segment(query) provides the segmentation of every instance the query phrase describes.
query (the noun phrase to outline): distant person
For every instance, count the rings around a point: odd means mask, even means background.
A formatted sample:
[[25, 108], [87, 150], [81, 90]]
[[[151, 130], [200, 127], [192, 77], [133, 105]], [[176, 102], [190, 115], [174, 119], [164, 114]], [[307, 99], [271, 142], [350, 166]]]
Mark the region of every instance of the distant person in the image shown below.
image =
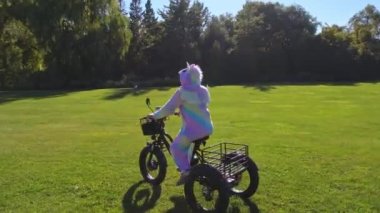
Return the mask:
[[203, 78], [203, 74], [200, 67], [194, 64], [187, 64], [187, 68], [180, 70], [179, 75], [181, 85], [174, 94], [163, 107], [148, 116], [159, 119], [175, 113], [175, 109], [179, 108], [180, 114], [182, 118], [182, 126], [177, 136], [171, 145], [170, 150], [175, 162], [180, 170], [181, 175], [176, 185], [181, 185], [185, 183], [189, 174], [190, 167], [190, 163], [194, 146], [193, 141], [210, 135], [213, 131], [213, 125], [208, 107], [210, 100], [210, 95], [208, 89], [201, 84]]

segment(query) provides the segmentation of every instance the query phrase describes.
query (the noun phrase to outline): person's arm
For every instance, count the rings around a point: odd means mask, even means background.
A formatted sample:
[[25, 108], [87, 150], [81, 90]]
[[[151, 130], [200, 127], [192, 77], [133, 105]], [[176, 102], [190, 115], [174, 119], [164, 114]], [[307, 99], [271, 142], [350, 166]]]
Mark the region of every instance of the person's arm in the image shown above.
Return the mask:
[[180, 89], [178, 89], [175, 93], [163, 107], [153, 113], [153, 118], [156, 119], [160, 119], [169, 115], [174, 114], [175, 110], [175, 109], [179, 107], [181, 103], [180, 94]]

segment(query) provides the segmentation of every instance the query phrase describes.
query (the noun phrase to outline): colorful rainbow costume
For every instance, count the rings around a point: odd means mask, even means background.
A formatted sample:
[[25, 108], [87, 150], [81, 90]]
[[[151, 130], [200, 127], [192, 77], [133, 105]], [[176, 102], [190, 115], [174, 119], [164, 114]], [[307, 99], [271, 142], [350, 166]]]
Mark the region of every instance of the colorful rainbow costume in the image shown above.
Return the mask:
[[177, 136], [174, 140], [170, 148], [173, 157], [177, 165], [181, 171], [186, 171], [190, 169], [190, 160], [194, 145], [192, 141], [212, 134], [213, 130], [213, 126], [208, 106], [210, 101], [210, 97], [208, 89], [200, 84], [201, 83], [203, 76], [200, 66], [192, 64], [187, 66], [187, 68], [181, 70], [179, 73], [181, 85], [167, 103], [157, 111], [153, 113], [153, 116], [156, 120], [162, 118], [174, 113], [175, 109], [179, 108], [182, 119], [182, 126]]

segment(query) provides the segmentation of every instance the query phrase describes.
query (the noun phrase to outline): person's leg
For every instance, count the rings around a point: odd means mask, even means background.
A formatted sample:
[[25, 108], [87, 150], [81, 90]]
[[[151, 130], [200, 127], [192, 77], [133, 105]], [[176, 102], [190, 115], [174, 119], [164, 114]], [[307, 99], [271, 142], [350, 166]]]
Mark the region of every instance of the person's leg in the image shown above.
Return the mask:
[[191, 142], [186, 136], [182, 135], [178, 135], [174, 140], [170, 147], [170, 150], [175, 162], [179, 168], [180, 172], [188, 171], [190, 168], [190, 160], [193, 146], [192, 146]]

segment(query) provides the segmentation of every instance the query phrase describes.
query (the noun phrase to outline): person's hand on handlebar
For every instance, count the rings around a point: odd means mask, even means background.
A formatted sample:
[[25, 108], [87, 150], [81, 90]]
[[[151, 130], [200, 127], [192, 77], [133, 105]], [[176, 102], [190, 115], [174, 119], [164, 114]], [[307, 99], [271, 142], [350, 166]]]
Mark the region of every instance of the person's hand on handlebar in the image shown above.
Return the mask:
[[[147, 115], [147, 119], [148, 118], [152, 120], [158, 120], [156, 119], [154, 118], [154, 114], [152, 113], [151, 113]], [[180, 116], [180, 112], [174, 112], [175, 117], [176, 116]], [[163, 118], [164, 120], [167, 118]], [[159, 120], [161, 119], [157, 119]]]
[[155, 120], [153, 113], [151, 113], [147, 115], [147, 119], [148, 118], [152, 120]]

